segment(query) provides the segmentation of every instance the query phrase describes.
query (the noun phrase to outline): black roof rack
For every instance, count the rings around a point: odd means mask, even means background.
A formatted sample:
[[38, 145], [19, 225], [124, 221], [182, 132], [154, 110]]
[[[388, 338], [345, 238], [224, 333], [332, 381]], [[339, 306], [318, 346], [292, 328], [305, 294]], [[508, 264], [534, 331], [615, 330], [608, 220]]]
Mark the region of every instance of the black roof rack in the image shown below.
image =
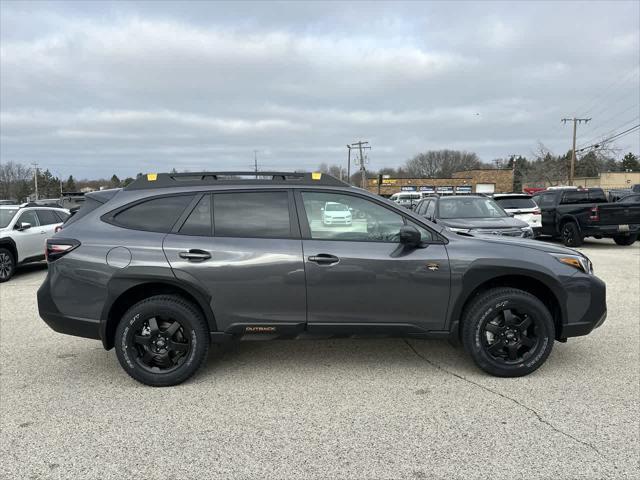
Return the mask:
[[324, 173], [260, 172], [197, 172], [193, 173], [151, 173], [139, 176], [136, 180], [123, 189], [126, 190], [136, 190], [164, 188], [186, 186], [194, 186], [230, 184], [255, 185], [270, 185], [276, 183], [280, 184], [334, 186], [350, 186], [346, 182]]

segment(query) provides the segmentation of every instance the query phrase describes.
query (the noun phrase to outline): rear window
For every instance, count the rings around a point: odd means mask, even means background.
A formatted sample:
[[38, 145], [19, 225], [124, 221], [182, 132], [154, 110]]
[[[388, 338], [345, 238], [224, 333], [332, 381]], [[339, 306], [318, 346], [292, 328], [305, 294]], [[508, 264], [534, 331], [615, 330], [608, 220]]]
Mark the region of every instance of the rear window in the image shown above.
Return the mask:
[[525, 209], [536, 208], [536, 204], [531, 197], [503, 197], [501, 198], [496, 198], [494, 199], [502, 208], [507, 209]]
[[591, 202], [607, 202], [607, 199], [605, 194], [603, 190], [599, 189], [595, 189], [597, 190], [589, 190], [588, 194], [590, 203]]
[[168, 233], [189, 204], [193, 199], [195, 195], [177, 195], [151, 199], [132, 206], [116, 214], [113, 218], [112, 222], [119, 226], [136, 230], [150, 231], [162, 233]]
[[48, 225], [60, 223], [61, 221], [53, 210], [42, 210], [38, 209], [37, 214], [39, 219], [40, 225]]
[[245, 193], [227, 193], [214, 195], [214, 236], [256, 238], [289, 238], [291, 233], [288, 192], [247, 192]]
[[579, 191], [576, 190], [564, 192], [562, 197], [561, 204], [573, 204], [586, 203], [590, 203], [589, 196], [587, 191]]

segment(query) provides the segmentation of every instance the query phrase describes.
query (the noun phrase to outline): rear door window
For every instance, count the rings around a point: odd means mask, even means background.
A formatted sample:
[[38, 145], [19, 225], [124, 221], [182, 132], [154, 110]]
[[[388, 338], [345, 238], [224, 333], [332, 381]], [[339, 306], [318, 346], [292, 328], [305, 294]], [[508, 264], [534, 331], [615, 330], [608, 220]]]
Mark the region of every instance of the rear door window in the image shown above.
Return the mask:
[[164, 233], [169, 232], [178, 219], [193, 199], [194, 195], [177, 195], [151, 199], [134, 205], [118, 213], [113, 217], [112, 222], [119, 226], [131, 229]]
[[212, 223], [211, 200], [211, 196], [207, 194], [203, 196], [191, 213], [190, 213], [180, 230], [180, 234], [199, 236], [210, 236], [212, 233]]
[[42, 210], [40, 209], [36, 211], [41, 225], [48, 225], [61, 223], [60, 219], [53, 210]]
[[224, 237], [265, 238], [288, 238], [292, 236], [289, 206], [289, 196], [287, 191], [267, 192], [239, 192], [214, 194], [213, 204], [214, 212], [214, 235]]

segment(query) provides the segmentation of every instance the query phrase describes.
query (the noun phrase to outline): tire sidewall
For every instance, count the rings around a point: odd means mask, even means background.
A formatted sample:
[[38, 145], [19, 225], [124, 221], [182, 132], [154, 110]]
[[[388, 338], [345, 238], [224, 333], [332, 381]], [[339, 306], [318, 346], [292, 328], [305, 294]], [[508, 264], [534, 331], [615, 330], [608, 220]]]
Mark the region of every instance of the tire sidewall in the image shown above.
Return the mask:
[[[555, 331], [552, 318], [545, 306], [534, 297], [524, 294], [515, 293], [511, 295], [502, 295], [490, 296], [476, 305], [472, 313], [472, 318], [466, 318], [463, 333], [463, 342], [474, 360], [480, 368], [494, 375], [509, 377], [525, 375], [532, 372], [541, 366], [549, 355], [553, 346]], [[492, 358], [483, 343], [483, 329], [485, 322], [497, 316], [501, 311], [511, 308], [518, 309], [518, 307], [527, 311], [537, 319], [536, 326], [540, 340], [533, 354], [525, 360], [516, 364], [508, 364], [502, 363]]]
[[[203, 326], [203, 321], [196, 311], [181, 303], [164, 300], [157, 300], [151, 299], [137, 304], [127, 311], [116, 328], [115, 339], [115, 347], [118, 360], [125, 371], [135, 379], [148, 385], [159, 386], [166, 386], [178, 384], [190, 377], [199, 367], [208, 350], [208, 332]], [[134, 357], [137, 353], [130, 340], [142, 323], [148, 319], [161, 313], [166, 316], [179, 320], [189, 338], [191, 346], [187, 359], [176, 369], [165, 373], [149, 372], [139, 365]]]
[[7, 254], [11, 262], [11, 269], [8, 276], [5, 278], [0, 278], [0, 283], [8, 281], [12, 278], [15, 272], [16, 266], [16, 261], [14, 256], [12, 252], [9, 250], [5, 248], [0, 248], [0, 253]]

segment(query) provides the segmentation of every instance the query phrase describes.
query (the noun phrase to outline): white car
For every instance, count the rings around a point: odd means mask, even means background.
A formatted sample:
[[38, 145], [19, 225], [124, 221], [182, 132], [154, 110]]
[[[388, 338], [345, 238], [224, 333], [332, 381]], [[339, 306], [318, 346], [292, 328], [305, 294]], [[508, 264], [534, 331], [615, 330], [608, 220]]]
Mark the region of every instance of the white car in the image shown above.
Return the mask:
[[0, 205], [0, 283], [7, 281], [13, 276], [17, 265], [44, 259], [45, 240], [53, 235], [58, 227], [69, 217], [70, 213], [67, 209], [38, 206], [33, 204], [24, 204], [22, 205]]
[[325, 226], [332, 225], [352, 225], [352, 213], [348, 206], [335, 202], [326, 202], [324, 208], [322, 208], [322, 221]]
[[399, 192], [392, 195], [389, 199], [397, 204], [406, 208], [411, 209], [421, 200], [426, 197], [432, 195], [425, 192]]
[[526, 194], [512, 193], [506, 194], [494, 194], [493, 198], [507, 213], [512, 214], [516, 218], [525, 222], [532, 228], [534, 237], [538, 236], [541, 232], [542, 223], [541, 222], [541, 211], [530, 195]]

